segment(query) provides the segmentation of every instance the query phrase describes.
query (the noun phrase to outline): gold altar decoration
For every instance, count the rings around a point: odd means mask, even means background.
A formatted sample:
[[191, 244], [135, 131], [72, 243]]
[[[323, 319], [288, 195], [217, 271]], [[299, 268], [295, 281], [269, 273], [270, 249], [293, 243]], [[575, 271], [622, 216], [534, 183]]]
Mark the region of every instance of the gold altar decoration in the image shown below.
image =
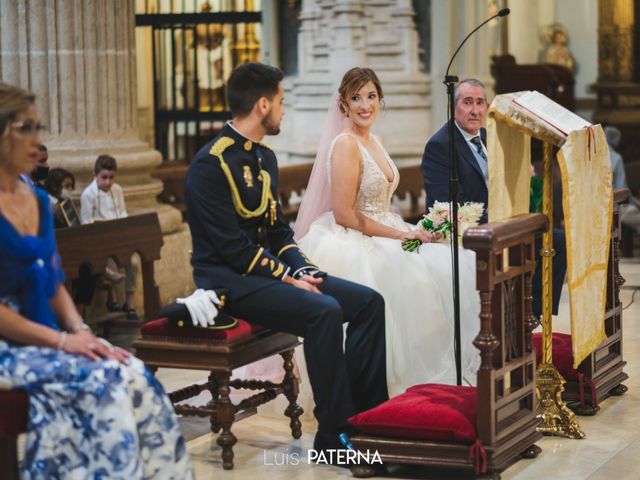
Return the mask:
[[[233, 47], [233, 56], [235, 65], [239, 65], [243, 63], [260, 61], [260, 43], [257, 37], [254, 23], [248, 23], [246, 24], [237, 24], [235, 27], [235, 33]], [[245, 0], [245, 11], [250, 12], [256, 11], [254, 0]]]
[[[604, 320], [606, 277], [606, 262], [609, 252], [612, 199], [611, 176], [607, 146], [601, 126], [564, 133], [513, 101], [525, 92], [497, 96], [491, 106], [487, 120], [489, 163], [489, 220], [493, 221], [528, 212], [530, 177], [530, 136], [544, 141], [544, 172], [543, 213], [552, 219], [552, 171], [553, 147], [559, 148], [558, 161], [562, 172], [563, 192], [563, 205], [565, 217], [574, 360], [576, 367], [604, 338]], [[571, 413], [561, 399], [564, 381], [552, 364], [551, 267], [553, 254], [552, 231], [550, 227], [543, 237], [542, 259], [543, 265], [543, 361], [538, 370], [538, 411], [541, 422], [539, 430], [545, 433], [577, 438], [585, 436]]]

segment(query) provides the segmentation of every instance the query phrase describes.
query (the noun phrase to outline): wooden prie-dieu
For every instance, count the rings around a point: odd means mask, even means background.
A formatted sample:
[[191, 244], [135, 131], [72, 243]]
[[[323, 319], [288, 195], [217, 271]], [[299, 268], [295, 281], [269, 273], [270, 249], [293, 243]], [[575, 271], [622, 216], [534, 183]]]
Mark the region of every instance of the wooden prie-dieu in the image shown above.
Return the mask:
[[[477, 285], [481, 303], [478, 334], [473, 343], [479, 350], [481, 364], [477, 376], [477, 413], [469, 415], [475, 419], [475, 442], [462, 442], [403, 436], [401, 431], [395, 436], [361, 434], [352, 438], [353, 446], [362, 451], [377, 451], [385, 464], [407, 464], [448, 469], [460, 469], [469, 471], [480, 477], [499, 478], [499, 473], [518, 459], [535, 457], [541, 450], [534, 444], [542, 435], [536, 431], [536, 376], [535, 353], [532, 348], [531, 333], [538, 323], [532, 312], [532, 278], [535, 267], [534, 234], [546, 228], [546, 216], [539, 214], [525, 214], [502, 221], [485, 224], [466, 230], [463, 240], [464, 247], [476, 251]], [[362, 476], [363, 470], [353, 469], [355, 476]], [[428, 421], [430, 412], [424, 412], [423, 417]]]

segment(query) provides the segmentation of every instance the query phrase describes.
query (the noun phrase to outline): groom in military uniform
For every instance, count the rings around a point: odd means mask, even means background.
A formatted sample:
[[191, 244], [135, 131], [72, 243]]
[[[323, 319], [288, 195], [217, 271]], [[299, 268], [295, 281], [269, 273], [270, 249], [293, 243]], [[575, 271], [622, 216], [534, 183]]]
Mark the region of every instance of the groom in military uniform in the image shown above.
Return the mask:
[[[197, 153], [190, 166], [186, 181], [187, 215], [193, 241], [192, 265], [197, 288], [228, 290], [226, 312], [272, 329], [304, 337], [304, 354], [316, 406], [314, 412], [320, 426], [313, 447], [319, 450], [344, 448], [338, 440], [339, 433], [350, 431], [346, 419], [358, 412], [374, 407], [387, 399], [385, 355], [384, 301], [378, 293], [366, 287], [327, 275], [319, 270], [299, 249], [277, 201], [278, 168], [275, 153], [262, 142], [264, 135], [278, 135], [283, 111], [282, 71], [256, 62], [238, 66], [229, 78], [227, 88], [228, 101], [233, 118], [214, 139]], [[343, 346], [343, 323], [347, 323], [347, 336]]]

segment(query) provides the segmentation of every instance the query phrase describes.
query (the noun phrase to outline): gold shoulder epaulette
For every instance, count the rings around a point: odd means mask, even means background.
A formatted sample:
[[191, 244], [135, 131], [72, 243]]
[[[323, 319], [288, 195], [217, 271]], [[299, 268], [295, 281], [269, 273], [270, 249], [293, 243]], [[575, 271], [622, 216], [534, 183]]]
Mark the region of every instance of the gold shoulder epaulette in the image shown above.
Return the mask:
[[214, 156], [220, 157], [225, 150], [236, 142], [230, 137], [224, 136], [218, 139], [212, 146], [209, 153]]
[[224, 135], [216, 141], [212, 146], [209, 153], [219, 159], [220, 165], [230, 187], [232, 199], [237, 214], [245, 219], [254, 218], [264, 215], [267, 211], [267, 207], [270, 206], [268, 214], [272, 226], [275, 222], [277, 211], [277, 203], [273, 197], [271, 190], [271, 179], [269, 173], [265, 170], [261, 170], [258, 178], [262, 181], [262, 192], [260, 205], [254, 210], [250, 210], [243, 204], [241, 196], [230, 169], [223, 157], [223, 152], [236, 142], [233, 139]]
[[267, 145], [263, 143], [260, 143], [260, 146], [267, 149], [268, 150], [273, 152], [273, 149]]

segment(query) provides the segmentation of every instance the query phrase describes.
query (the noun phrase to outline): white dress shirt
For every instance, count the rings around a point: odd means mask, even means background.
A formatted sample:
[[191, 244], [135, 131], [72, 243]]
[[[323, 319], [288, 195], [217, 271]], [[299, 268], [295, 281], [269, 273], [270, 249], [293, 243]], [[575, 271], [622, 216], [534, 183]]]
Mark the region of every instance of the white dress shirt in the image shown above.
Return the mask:
[[98, 188], [95, 178], [92, 183], [86, 187], [81, 196], [81, 223], [84, 224], [92, 223], [96, 220], [109, 220], [113, 219], [124, 218], [128, 216], [125, 205], [124, 197], [122, 188], [115, 182], [107, 193]]

